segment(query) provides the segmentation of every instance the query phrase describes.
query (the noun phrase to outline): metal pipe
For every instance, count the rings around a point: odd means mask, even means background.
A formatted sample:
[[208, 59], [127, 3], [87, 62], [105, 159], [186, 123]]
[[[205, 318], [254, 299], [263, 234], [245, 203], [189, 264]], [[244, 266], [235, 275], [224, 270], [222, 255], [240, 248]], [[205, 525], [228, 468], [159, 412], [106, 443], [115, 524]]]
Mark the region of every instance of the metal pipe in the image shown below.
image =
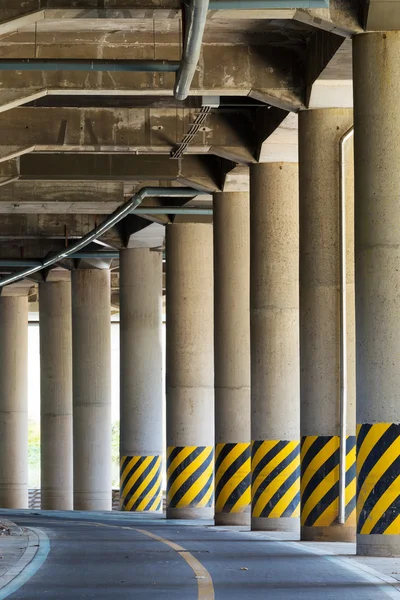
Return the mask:
[[102, 223], [90, 232], [74, 243], [69, 247], [50, 256], [42, 260], [40, 265], [31, 266], [15, 274], [10, 275], [0, 280], [0, 288], [29, 276], [39, 271], [49, 267], [63, 259], [70, 257], [94, 241], [110, 229], [138, 207], [146, 197], [193, 197], [201, 193], [191, 188], [161, 188], [145, 187], [133, 196], [129, 201], [122, 205]]
[[209, 5], [209, 0], [192, 0], [188, 11], [188, 17], [183, 54], [177, 75], [174, 90], [174, 95], [176, 99], [183, 100], [187, 98], [198, 62], [200, 55], [203, 36]]
[[340, 320], [340, 452], [339, 475], [339, 500], [338, 523], [345, 524], [346, 518], [345, 510], [346, 506], [345, 494], [346, 486], [346, 451], [347, 429], [347, 314], [347, 300], [346, 237], [346, 200], [345, 147], [346, 143], [354, 133], [353, 125], [340, 139], [339, 148], [340, 170], [340, 205], [339, 209], [340, 215]]
[[59, 59], [9, 59], [0, 61], [0, 71], [84, 71], [107, 72], [177, 72], [180, 66], [179, 61], [155, 60], [110, 60], [96, 59], [92, 60], [80, 59], [71, 59], [67, 60]]
[[166, 215], [170, 214], [179, 215], [213, 215], [213, 208], [195, 207], [141, 207], [140, 209], [136, 209], [135, 213], [142, 215]]
[[327, 8], [328, 4], [326, 0], [210, 0], [209, 7], [210, 10], [255, 10], [277, 8]]

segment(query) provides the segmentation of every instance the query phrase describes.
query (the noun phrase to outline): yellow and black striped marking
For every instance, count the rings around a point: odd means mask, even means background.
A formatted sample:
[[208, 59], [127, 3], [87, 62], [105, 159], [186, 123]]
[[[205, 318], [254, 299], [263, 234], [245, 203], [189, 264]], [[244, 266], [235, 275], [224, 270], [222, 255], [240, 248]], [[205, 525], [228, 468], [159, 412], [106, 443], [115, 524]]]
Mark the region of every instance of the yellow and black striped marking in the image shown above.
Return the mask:
[[270, 518], [299, 517], [300, 491], [300, 462], [299, 441], [268, 440], [266, 441], [253, 441], [252, 448], [252, 487], [251, 492], [252, 500], [252, 517]]
[[241, 513], [250, 505], [251, 499], [251, 443], [221, 443], [216, 445], [215, 474], [215, 513]]
[[357, 533], [362, 534], [400, 534], [400, 424], [386, 423], [357, 425]]
[[[339, 508], [339, 475], [340, 453], [340, 436], [304, 436], [301, 442], [301, 525], [308, 527], [327, 527], [332, 525], [337, 521]], [[356, 436], [346, 436], [346, 478], [345, 499], [346, 507], [345, 511], [346, 517], [345, 525], [355, 526], [356, 488]]]
[[120, 463], [120, 510], [127, 511], [159, 511], [162, 507], [162, 476], [161, 471], [162, 461], [161, 456], [122, 456]]
[[183, 447], [168, 447], [167, 460], [167, 506], [170, 508], [198, 508], [211, 507], [213, 500], [214, 473], [213, 466], [213, 460], [214, 454], [212, 446], [201, 447], [193, 446], [185, 446]]

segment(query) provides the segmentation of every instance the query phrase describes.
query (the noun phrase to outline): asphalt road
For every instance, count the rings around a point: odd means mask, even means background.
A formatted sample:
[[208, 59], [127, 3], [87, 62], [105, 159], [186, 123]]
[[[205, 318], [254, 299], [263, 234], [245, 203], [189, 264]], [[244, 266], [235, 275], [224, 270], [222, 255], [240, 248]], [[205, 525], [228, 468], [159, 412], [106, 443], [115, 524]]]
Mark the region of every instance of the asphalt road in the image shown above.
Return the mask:
[[347, 569], [345, 565], [321, 555], [317, 555], [285, 542], [266, 541], [246, 532], [219, 530], [209, 526], [131, 516], [108, 516], [91, 513], [70, 514], [10, 513], [8, 517], [21, 526], [38, 528], [47, 534], [50, 541], [50, 551], [45, 562], [33, 577], [17, 591], [9, 596], [10, 600], [68, 600], [86, 598], [101, 600], [160, 600], [164, 599], [179, 600], [300, 600], [388, 600], [384, 589], [367, 579], [361, 571]]

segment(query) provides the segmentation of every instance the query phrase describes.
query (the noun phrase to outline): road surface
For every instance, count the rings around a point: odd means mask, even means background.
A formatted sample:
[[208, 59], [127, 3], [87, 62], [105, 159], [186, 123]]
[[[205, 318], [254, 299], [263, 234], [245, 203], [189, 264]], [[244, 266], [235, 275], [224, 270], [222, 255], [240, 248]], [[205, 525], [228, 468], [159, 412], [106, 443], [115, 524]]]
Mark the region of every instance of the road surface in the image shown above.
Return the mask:
[[21, 526], [39, 529], [49, 537], [50, 551], [43, 565], [21, 588], [8, 597], [12, 600], [73, 600], [94, 598], [98, 600], [126, 600], [130, 599], [151, 600], [267, 600], [386, 600], [394, 594], [392, 586], [379, 585], [363, 572], [348, 568], [338, 560], [312, 553], [297, 545], [279, 541], [269, 541], [248, 532], [229, 531], [202, 524], [168, 521], [136, 515], [127, 515], [88, 513], [8, 512], [8, 517]]

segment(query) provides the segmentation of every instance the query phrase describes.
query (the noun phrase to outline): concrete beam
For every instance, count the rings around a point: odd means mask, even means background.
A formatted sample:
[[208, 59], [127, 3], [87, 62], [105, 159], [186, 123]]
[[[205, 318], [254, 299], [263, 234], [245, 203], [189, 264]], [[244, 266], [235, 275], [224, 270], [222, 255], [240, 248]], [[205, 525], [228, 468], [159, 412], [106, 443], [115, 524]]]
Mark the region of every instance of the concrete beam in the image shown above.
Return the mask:
[[[191, 95], [250, 96], [272, 105], [287, 109], [296, 110], [304, 106], [304, 67], [301, 51], [290, 46], [277, 48], [271, 45], [223, 45], [211, 44], [203, 46], [203, 50], [191, 89]], [[46, 94], [103, 95], [172, 95], [175, 75], [171, 73], [141, 73], [51, 72], [31, 71], [22, 73], [18, 71], [0, 71], [0, 110], [4, 111]], [[76, 58], [93, 59], [99, 56], [110, 59], [127, 58], [126, 45], [94, 45], [86, 44], [58, 46], [55, 39], [50, 49], [52, 58]], [[145, 47], [133, 44], [129, 46], [129, 58], [154, 58], [154, 42]], [[12, 53], [3, 45], [1, 49], [2, 55], [11, 58], [33, 56], [27, 47], [19, 42]], [[157, 52], [166, 60], [179, 58], [180, 51], [179, 44], [167, 45]]]
[[112, 155], [106, 154], [69, 154], [65, 155], [55, 154], [42, 154], [38, 153], [20, 156], [20, 178], [32, 181], [55, 181], [59, 180], [92, 181], [122, 181], [127, 182], [145, 179], [151, 181], [177, 181], [184, 185], [191, 186], [203, 191], [214, 191], [219, 189], [220, 181], [220, 168], [221, 160], [216, 157], [188, 156], [180, 160], [174, 160], [164, 156], [154, 156], [119, 154]]
[[309, 87], [309, 91], [307, 103], [309, 108], [351, 108], [353, 105], [353, 83], [352, 60], [352, 41], [349, 39], [344, 41], [326, 64], [319, 74], [317, 79], [312, 81]]
[[49, 181], [37, 182], [19, 180], [3, 187], [0, 196], [0, 214], [36, 214], [40, 213], [55, 214], [75, 213], [96, 215], [110, 213], [124, 202], [124, 187], [122, 182], [76, 182], [72, 181], [54, 182]]
[[[0, 258], [21, 258], [21, 249], [23, 247], [22, 256], [26, 258], [31, 257], [41, 257], [52, 251], [67, 247], [72, 241], [80, 238], [93, 229], [105, 219], [105, 215], [50, 215], [46, 214], [14, 215], [3, 214], [0, 223]], [[119, 249], [123, 244], [120, 233], [115, 227], [99, 238], [101, 242], [110, 247]], [[142, 218], [142, 226], [147, 226], [148, 222]], [[33, 247], [35, 250], [32, 254]]]
[[[42, 108], [24, 107], [0, 114], [1, 141], [12, 141], [12, 145], [0, 145], [0, 162], [33, 151], [44, 152], [127, 152], [167, 154], [180, 143], [199, 111], [193, 109], [79, 108]], [[252, 109], [238, 110], [220, 108], [218, 112], [211, 113], [189, 146], [187, 153], [194, 154], [211, 153], [245, 163], [254, 162], [254, 130], [253, 113]], [[270, 112], [266, 107], [259, 110], [268, 116]]]

